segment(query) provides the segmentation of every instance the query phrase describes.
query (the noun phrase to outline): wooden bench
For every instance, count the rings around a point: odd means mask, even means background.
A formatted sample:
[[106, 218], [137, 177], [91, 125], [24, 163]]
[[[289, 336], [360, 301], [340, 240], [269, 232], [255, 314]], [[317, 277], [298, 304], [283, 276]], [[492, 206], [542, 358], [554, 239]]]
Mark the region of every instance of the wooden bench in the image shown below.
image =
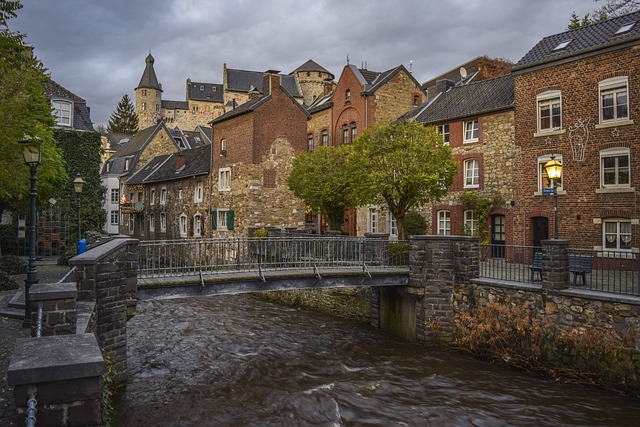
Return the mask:
[[535, 252], [534, 254], [533, 261], [532, 265], [528, 266], [531, 272], [530, 280], [534, 282], [534, 276], [537, 271], [538, 274], [541, 281], [542, 279], [542, 252]]
[[569, 254], [569, 272], [574, 273], [574, 278], [573, 285], [576, 286], [576, 280], [579, 274], [582, 278], [582, 285], [586, 285], [586, 274], [592, 272], [593, 262], [594, 257], [586, 255], [581, 255]]

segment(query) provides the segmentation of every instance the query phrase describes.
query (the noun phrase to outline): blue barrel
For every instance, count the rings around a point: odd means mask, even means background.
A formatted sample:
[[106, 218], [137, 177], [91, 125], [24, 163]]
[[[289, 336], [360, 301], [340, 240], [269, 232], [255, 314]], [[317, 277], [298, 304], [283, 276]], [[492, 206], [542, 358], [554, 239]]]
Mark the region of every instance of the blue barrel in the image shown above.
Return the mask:
[[78, 243], [78, 255], [83, 253], [86, 252], [87, 248], [87, 246], [86, 239], [80, 239]]

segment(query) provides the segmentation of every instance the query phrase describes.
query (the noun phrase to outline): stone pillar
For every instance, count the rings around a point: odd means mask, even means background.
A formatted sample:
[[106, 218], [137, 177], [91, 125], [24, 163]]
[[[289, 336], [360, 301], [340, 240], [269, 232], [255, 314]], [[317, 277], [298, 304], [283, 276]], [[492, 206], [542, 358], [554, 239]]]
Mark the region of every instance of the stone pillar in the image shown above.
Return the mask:
[[545, 291], [555, 291], [568, 288], [569, 282], [569, 267], [568, 258], [569, 240], [541, 240], [542, 252], [542, 286]]
[[76, 334], [76, 305], [77, 291], [75, 282], [68, 283], [38, 284], [33, 285], [30, 289], [31, 309], [31, 335], [35, 336], [36, 332], [38, 307], [42, 306], [41, 336], [63, 335]]

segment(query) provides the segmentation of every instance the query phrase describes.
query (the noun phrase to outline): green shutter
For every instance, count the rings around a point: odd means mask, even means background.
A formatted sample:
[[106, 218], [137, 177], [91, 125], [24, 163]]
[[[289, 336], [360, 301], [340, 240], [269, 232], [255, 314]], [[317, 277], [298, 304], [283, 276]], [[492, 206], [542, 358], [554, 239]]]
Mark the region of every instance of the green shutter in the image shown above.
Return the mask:
[[211, 228], [212, 230], [216, 230], [217, 228], [217, 210], [214, 210], [211, 215]]
[[230, 210], [227, 213], [227, 229], [229, 230], [233, 230], [234, 228], [234, 211]]

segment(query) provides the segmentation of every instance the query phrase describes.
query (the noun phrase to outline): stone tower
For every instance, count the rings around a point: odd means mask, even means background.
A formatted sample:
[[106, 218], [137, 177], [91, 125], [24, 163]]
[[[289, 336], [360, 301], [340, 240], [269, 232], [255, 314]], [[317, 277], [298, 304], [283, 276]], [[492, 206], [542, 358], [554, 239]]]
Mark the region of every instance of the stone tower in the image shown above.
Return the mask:
[[326, 82], [331, 81], [335, 78], [333, 74], [312, 60], [309, 60], [289, 74], [293, 74], [303, 96], [305, 106], [309, 106], [318, 98], [324, 95], [325, 86]]
[[161, 85], [158, 81], [153, 67], [154, 61], [153, 56], [149, 53], [145, 60], [146, 64], [144, 72], [138, 85], [135, 90], [136, 96], [136, 113], [138, 117], [140, 130], [145, 129], [156, 124], [161, 118], [161, 97], [162, 89]]

